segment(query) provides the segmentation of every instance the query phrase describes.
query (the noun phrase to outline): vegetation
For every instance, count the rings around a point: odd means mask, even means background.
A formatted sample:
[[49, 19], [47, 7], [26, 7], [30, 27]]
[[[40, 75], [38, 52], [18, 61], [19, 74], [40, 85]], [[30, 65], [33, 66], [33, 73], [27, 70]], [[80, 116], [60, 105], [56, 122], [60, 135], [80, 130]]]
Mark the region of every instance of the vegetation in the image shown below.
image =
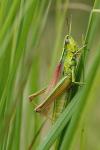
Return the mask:
[[[100, 123], [99, 114], [100, 112], [99, 107], [100, 101], [99, 103], [100, 92], [99, 94], [100, 80], [100, 37], [99, 33], [100, 19], [100, 4], [99, 0], [85, 0], [84, 3], [80, 0], [75, 1], [67, 0], [29, 0], [2, 0], [0, 3], [0, 150], [22, 150], [33, 149], [46, 150], [50, 149], [65, 150], [85, 150], [92, 149], [90, 150], [100, 149], [99, 138]], [[43, 116], [34, 111], [34, 106], [29, 102], [28, 95], [48, 85], [51, 78], [58, 60], [59, 60], [62, 51], [64, 38], [68, 31], [67, 20], [72, 15], [72, 29], [71, 33], [75, 40], [76, 40], [80, 47], [82, 46], [82, 36], [87, 46], [82, 56], [78, 70], [77, 79], [84, 80], [85, 85], [75, 90], [75, 93], [71, 101], [53, 125]], [[36, 98], [33, 103], [39, 104], [41, 99], [42, 98]], [[55, 141], [57, 141], [58, 137], [61, 137], [56, 148], [55, 146]]]

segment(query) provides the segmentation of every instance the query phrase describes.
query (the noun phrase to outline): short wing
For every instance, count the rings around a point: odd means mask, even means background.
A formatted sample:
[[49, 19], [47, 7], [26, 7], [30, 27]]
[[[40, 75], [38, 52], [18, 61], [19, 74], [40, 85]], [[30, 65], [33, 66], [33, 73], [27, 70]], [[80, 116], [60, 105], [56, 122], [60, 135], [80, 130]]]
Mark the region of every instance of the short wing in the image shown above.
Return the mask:
[[[44, 88], [44, 89], [32, 94], [32, 95], [29, 96], [30, 101], [32, 101], [35, 97], [40, 95], [44, 93], [45, 93], [44, 96], [45, 101], [47, 100], [48, 101], [48, 99], [45, 99], [47, 96], [48, 98], [49, 93], [51, 93], [51, 92], [55, 87], [61, 75], [62, 67], [62, 63], [60, 62], [57, 66], [52, 79], [48, 87], [46, 88]], [[48, 107], [46, 107], [47, 103], [49, 102], [46, 102], [44, 103], [43, 101], [44, 105], [43, 103], [44, 107], [47, 108], [44, 110], [48, 110], [47, 109], [49, 110], [50, 106], [50, 103], [53, 103], [51, 102], [50, 101]], [[42, 110], [41, 109], [41, 108], [38, 107], [42, 104], [38, 105], [35, 109], [35, 111], [39, 112], [38, 109]], [[52, 101], [52, 97], [51, 96], [51, 101]], [[42, 113], [45, 114], [45, 112]], [[53, 97], [53, 94], [52, 95]], [[46, 103], [46, 105], [45, 104]]]
[[63, 78], [62, 78], [55, 87], [50, 93], [46, 99], [39, 105], [35, 108], [35, 111], [41, 113], [43, 113], [44, 110], [48, 109], [48, 108], [56, 98], [60, 96], [64, 91], [70, 87], [71, 83], [71, 79], [67, 76]]

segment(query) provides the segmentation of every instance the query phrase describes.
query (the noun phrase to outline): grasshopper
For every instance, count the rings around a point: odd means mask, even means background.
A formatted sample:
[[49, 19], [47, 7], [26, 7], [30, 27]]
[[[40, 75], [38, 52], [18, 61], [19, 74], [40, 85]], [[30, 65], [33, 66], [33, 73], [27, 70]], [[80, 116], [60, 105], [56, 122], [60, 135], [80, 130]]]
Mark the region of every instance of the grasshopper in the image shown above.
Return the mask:
[[[35, 107], [35, 111], [41, 113], [44, 111], [48, 110], [51, 104], [60, 96], [71, 87], [73, 83], [77, 84], [81, 84], [75, 81], [75, 73], [78, 63], [77, 59], [78, 60], [81, 50], [86, 46], [84, 46], [80, 48], [78, 46], [74, 39], [73, 39], [70, 35], [70, 34], [65, 36], [63, 48], [62, 54], [57, 66], [54, 73], [53, 78], [51, 81], [50, 85], [46, 88], [35, 93], [29, 96], [30, 101], [32, 101], [35, 97], [41, 95], [39, 94], [45, 93], [45, 97], [42, 103]], [[63, 76], [62, 78], [60, 77]]]

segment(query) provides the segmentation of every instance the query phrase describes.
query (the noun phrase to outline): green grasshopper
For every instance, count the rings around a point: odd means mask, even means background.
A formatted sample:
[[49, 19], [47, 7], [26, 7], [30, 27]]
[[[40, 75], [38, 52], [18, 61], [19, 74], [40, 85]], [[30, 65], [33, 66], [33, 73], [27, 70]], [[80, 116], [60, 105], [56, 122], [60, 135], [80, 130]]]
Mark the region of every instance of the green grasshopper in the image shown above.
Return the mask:
[[[53, 79], [51, 81], [50, 86], [49, 84], [48, 88], [44, 88], [44, 89], [37, 92], [29, 96], [30, 101], [31, 101], [37, 96], [43, 93], [45, 93], [45, 96], [43, 102], [36, 107], [35, 106], [35, 111], [41, 113], [45, 111], [48, 111], [49, 108], [52, 103], [53, 102], [59, 97], [72, 86], [73, 83], [78, 84], [80, 84], [79, 83], [75, 81], [75, 73], [78, 63], [78, 61], [79, 55], [81, 51], [85, 46], [84, 46], [80, 48], [78, 46], [74, 39], [69, 35], [66, 35], [64, 40], [64, 44], [62, 54], [58, 64], [54, 73]], [[62, 78], [60, 77], [63, 76]]]

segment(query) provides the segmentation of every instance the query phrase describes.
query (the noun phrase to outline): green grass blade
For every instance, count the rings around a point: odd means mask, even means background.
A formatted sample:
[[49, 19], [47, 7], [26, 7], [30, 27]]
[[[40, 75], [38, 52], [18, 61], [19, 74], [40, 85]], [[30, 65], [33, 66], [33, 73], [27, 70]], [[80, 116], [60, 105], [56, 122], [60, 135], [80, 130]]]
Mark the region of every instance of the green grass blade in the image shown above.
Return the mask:
[[100, 65], [100, 49], [98, 49], [98, 51], [95, 57], [95, 59], [92, 66], [88, 76], [87, 81], [86, 87], [85, 87], [81, 96], [81, 98], [79, 104], [77, 106], [75, 113], [72, 118], [71, 123], [68, 129], [68, 131], [67, 131], [62, 144], [61, 150], [65, 149], [67, 146], [67, 149], [70, 149], [70, 145], [73, 141], [73, 138], [78, 128], [79, 123], [82, 118], [82, 116], [86, 107], [88, 102], [88, 98], [91, 91], [94, 79], [95, 79], [96, 73]]
[[79, 97], [79, 93], [78, 96], [77, 94], [73, 101], [71, 101], [71, 102], [68, 106], [64, 111], [63, 113], [62, 111], [62, 113], [56, 122], [52, 127], [52, 128], [47, 135], [44, 140], [44, 143], [41, 144], [38, 149], [41, 150], [39, 149], [44, 150], [45, 150], [49, 149], [59, 135], [64, 128], [74, 112], [76, 106], [78, 102]]

